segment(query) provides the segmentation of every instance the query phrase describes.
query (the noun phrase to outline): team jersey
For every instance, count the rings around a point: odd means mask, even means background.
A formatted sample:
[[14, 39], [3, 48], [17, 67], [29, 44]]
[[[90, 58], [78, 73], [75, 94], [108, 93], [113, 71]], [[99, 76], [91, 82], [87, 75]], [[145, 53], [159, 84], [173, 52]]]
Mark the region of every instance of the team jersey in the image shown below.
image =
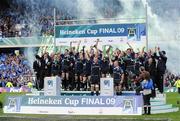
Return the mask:
[[121, 80], [121, 76], [124, 72], [123, 71], [120, 67], [119, 65], [118, 67], [114, 67], [113, 70], [113, 74], [114, 80]]
[[61, 64], [62, 66], [62, 70], [64, 70], [68, 69], [70, 65], [70, 61], [68, 57], [64, 57], [62, 60]]
[[83, 60], [79, 59], [77, 59], [75, 63], [75, 72], [83, 72]]
[[96, 63], [93, 63], [91, 66], [91, 76], [100, 76], [100, 72], [101, 68], [100, 69], [100, 64]]
[[92, 62], [91, 61], [86, 59], [83, 65], [83, 72], [85, 73], [89, 73], [87, 72], [91, 73], [91, 64]]
[[104, 72], [108, 73], [109, 71], [110, 66], [109, 65], [109, 61], [107, 60], [102, 60], [101, 63], [101, 71]]

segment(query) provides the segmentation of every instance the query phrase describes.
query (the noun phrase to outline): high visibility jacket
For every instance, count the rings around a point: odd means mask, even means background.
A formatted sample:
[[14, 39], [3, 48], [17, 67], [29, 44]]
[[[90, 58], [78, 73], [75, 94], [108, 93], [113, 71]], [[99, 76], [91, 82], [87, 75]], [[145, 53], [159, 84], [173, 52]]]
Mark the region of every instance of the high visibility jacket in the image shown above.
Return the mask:
[[28, 88], [32, 88], [33, 85], [32, 82], [28, 82], [28, 85], [27, 83]]
[[13, 84], [11, 82], [7, 82], [6, 87], [10, 87], [8, 88], [13, 87]]
[[178, 88], [180, 88], [180, 79], [178, 79], [175, 83], [174, 85]]

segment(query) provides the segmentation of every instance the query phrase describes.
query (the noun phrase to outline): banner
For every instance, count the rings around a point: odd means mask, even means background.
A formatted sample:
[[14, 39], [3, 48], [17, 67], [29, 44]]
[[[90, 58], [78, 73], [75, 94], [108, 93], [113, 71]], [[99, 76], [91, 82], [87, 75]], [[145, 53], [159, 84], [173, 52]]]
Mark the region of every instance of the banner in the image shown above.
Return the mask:
[[100, 95], [103, 96], [113, 96], [114, 94], [114, 82], [113, 78], [101, 78], [100, 81], [100, 91], [101, 89]]
[[10, 88], [4, 87], [0, 87], [0, 92], [31, 92], [31, 89], [24, 86], [20, 87], [21, 88], [17, 87], [14, 87]]
[[142, 96], [16, 96], [14, 97], [12, 96], [7, 98], [6, 104], [4, 106], [4, 113], [15, 113], [36, 114], [60, 114], [79, 115], [141, 115], [142, 113]]
[[59, 46], [66, 45], [66, 46], [70, 45], [70, 41], [71, 42], [75, 45], [81, 40], [81, 45], [94, 45], [98, 38], [100, 41], [100, 45], [121, 45], [128, 42], [139, 47], [141, 46], [145, 46], [146, 44], [146, 27], [144, 23], [136, 23], [134, 24], [104, 24], [86, 25], [66, 26], [56, 26], [55, 29], [56, 35], [55, 33], [56, 41], [56, 45]]
[[54, 77], [45, 77], [44, 82], [44, 95], [47, 96], [55, 96], [60, 95], [60, 92], [61, 88], [60, 90], [61, 81], [60, 77], [56, 76], [52, 76]]

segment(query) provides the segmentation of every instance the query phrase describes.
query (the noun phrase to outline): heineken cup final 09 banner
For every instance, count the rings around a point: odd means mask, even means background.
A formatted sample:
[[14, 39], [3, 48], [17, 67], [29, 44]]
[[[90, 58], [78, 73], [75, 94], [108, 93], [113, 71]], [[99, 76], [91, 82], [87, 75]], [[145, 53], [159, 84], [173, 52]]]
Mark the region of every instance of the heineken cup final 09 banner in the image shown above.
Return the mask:
[[142, 100], [142, 96], [14, 96], [16, 97], [9, 96], [11, 97], [7, 97], [7, 100], [5, 105], [4, 106], [4, 113], [14, 113], [35, 114], [59, 114], [78, 115], [142, 115], [142, 106], [143, 102]]
[[125, 43], [129, 42], [132, 46], [137, 47], [142, 47], [146, 45], [146, 27], [144, 23], [134, 23], [132, 24], [105, 24], [85, 25], [76, 25], [56, 26], [55, 29], [56, 35], [55, 33], [56, 41], [56, 45], [59, 46], [69, 46], [71, 41], [74, 45], [77, 45], [78, 41], [81, 41], [81, 45], [84, 46], [94, 45], [98, 38], [100, 40], [99, 45], [103, 46], [104, 45], [113, 45], [120, 46], [126, 45]]

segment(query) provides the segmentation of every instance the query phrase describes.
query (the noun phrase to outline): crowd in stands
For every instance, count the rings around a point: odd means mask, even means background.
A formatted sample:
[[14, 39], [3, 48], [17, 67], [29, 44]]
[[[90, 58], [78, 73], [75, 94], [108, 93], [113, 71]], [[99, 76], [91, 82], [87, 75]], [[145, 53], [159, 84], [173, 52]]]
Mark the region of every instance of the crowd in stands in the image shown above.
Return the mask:
[[[111, 55], [110, 52], [111, 46], [105, 51], [99, 49], [97, 45], [94, 45], [88, 51], [86, 47], [80, 50], [72, 46], [63, 53], [50, 54], [46, 52], [40, 57], [36, 55], [36, 63], [33, 67], [36, 73], [37, 79], [40, 81], [38, 89], [43, 89], [43, 80], [45, 76], [51, 76], [57, 75], [62, 77], [63, 81], [63, 88], [66, 90], [88, 90], [86, 89], [92, 86], [89, 84], [91, 79], [90, 80], [92, 66], [96, 58], [98, 59], [98, 63], [100, 67], [100, 73], [99, 77], [104, 77], [108, 75], [113, 76], [113, 71], [116, 60], [122, 71], [121, 75], [124, 75], [123, 79], [122, 88], [126, 90], [131, 90], [137, 87], [136, 83], [137, 79], [140, 72], [139, 68], [143, 66], [145, 70], [150, 72], [151, 77], [154, 82], [156, 87], [162, 92], [162, 85], [163, 81], [165, 82], [165, 86], [172, 86], [179, 76], [167, 72], [165, 80], [163, 80], [163, 75], [165, 74], [167, 57], [165, 51], [161, 51], [158, 47], [151, 49], [146, 53], [143, 47], [142, 51], [135, 52], [131, 46], [126, 50], [119, 50], [117, 47]], [[9, 37], [27, 37], [32, 36], [35, 34], [39, 36], [44, 34], [49, 35], [53, 35], [54, 29], [53, 10], [55, 7], [51, 5], [45, 9], [43, 8], [49, 4], [45, 2], [36, 6], [31, 7], [22, 2], [22, 4], [12, 3], [11, 8], [3, 8], [0, 12], [0, 38]], [[23, 54], [18, 55], [14, 54], [5, 54], [1, 53], [0, 58], [0, 78], [1, 86], [5, 86], [6, 82], [12, 82], [14, 86], [20, 86], [29, 81], [29, 75], [33, 76], [27, 61]], [[110, 3], [101, 6], [103, 7], [98, 10], [104, 13], [104, 18], [110, 18], [115, 16], [119, 9], [118, 6], [116, 12], [111, 9], [109, 9], [117, 3], [108, 4]], [[76, 19], [76, 17], [67, 12], [56, 9], [56, 20], [72, 20]], [[57, 21], [56, 24], [60, 25], [65, 24], [73, 24], [72, 21]]]
[[[34, 3], [31, 1], [28, 2], [24, 1], [9, 1], [8, 6], [10, 7], [6, 7], [2, 5], [0, 9], [0, 38], [11, 37], [25, 37], [46, 35], [53, 35], [54, 33], [54, 7], [56, 10], [56, 25], [72, 24], [76, 23], [82, 23], [79, 21], [70, 21], [73, 20], [77, 20], [79, 14], [76, 13], [76, 8], [74, 8], [70, 11], [71, 8], [69, 8], [65, 6], [61, 8], [50, 1], [50, 2], [44, 0], [40, 0], [39, 2]], [[107, 2], [101, 3], [101, 1], [97, 2], [99, 6], [98, 5], [98, 10], [102, 15], [103, 18], [114, 18], [122, 8], [120, 3], [115, 0]], [[88, 20], [90, 21], [85, 21], [91, 23], [93, 23], [97, 20]], [[96, 18], [96, 15], [93, 15], [90, 19]]]
[[[2, 11], [0, 8], [0, 38], [9, 37], [26, 37], [33, 36], [49, 35], [53, 35], [54, 33], [54, 16], [53, 11], [55, 7], [51, 5], [46, 5], [49, 4], [44, 1], [44, 3], [40, 4], [39, 4], [36, 6], [28, 6], [27, 3], [23, 3], [23, 2], [20, 4], [15, 2], [14, 4], [13, 1], [10, 5], [10, 8], [4, 8]], [[56, 10], [56, 20], [70, 20], [74, 19], [74, 17], [68, 13], [62, 12], [61, 10], [57, 9]], [[64, 22], [57, 21], [56, 25], [57, 24], [70, 24], [71, 22]]]
[[165, 76], [164, 81], [165, 87], [173, 87], [175, 83], [179, 78], [180, 80], [180, 76], [178, 73], [177, 75], [172, 73], [169, 71], [166, 72], [164, 78]]
[[1, 53], [0, 56], [0, 86], [4, 88], [9, 81], [13, 86], [14, 87], [20, 87], [27, 84], [30, 80], [31, 82], [32, 72], [30, 68], [28, 60], [27, 60], [23, 54], [15, 55], [17, 54], [9, 53], [10, 54]]

